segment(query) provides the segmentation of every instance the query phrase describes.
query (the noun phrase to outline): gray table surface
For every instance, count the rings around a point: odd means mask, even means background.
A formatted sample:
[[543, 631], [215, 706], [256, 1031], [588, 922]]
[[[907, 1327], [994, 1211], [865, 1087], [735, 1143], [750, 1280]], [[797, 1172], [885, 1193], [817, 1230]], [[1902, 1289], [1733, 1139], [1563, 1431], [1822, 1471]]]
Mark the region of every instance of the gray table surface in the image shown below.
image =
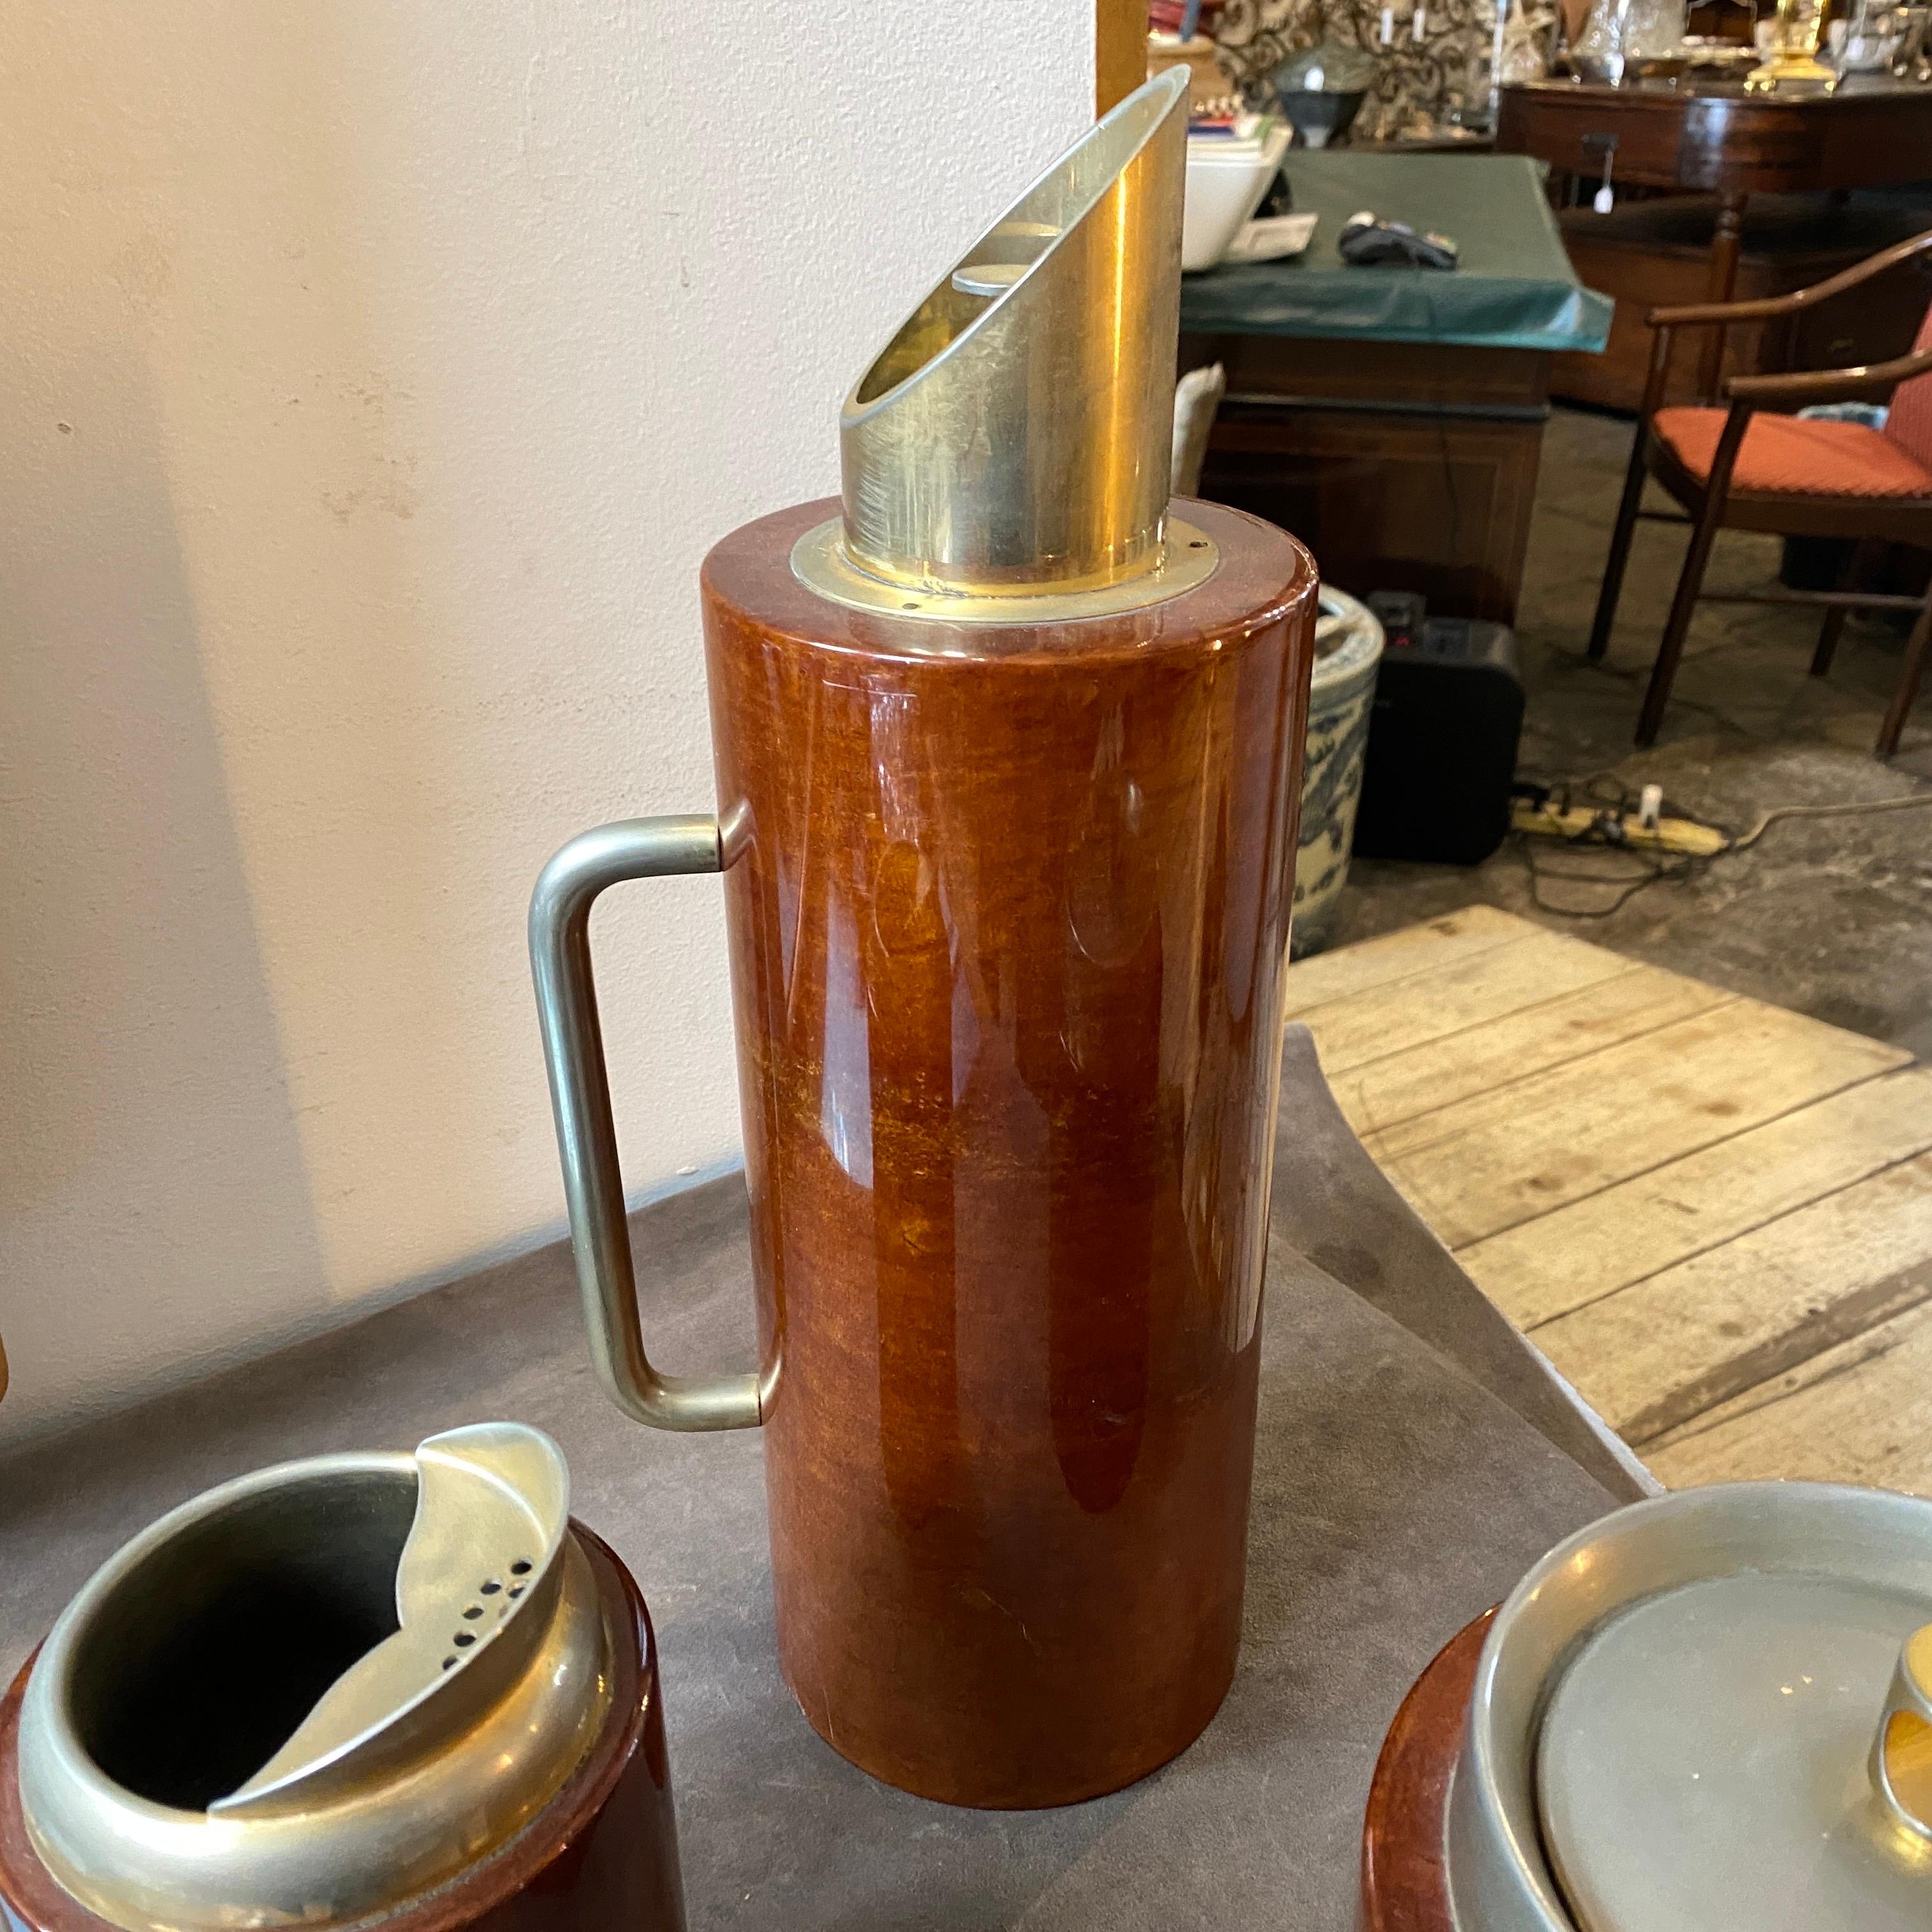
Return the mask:
[[[630, 1424], [600, 1394], [587, 1364], [566, 1252], [556, 1246], [385, 1311], [268, 1359], [0, 1460], [0, 1663], [10, 1675], [92, 1568], [144, 1522], [212, 1483], [280, 1458], [352, 1448], [400, 1448], [459, 1422], [508, 1416], [550, 1430], [571, 1460], [575, 1514], [613, 1544], [643, 1586], [658, 1635], [691, 1925], [801, 1928], [1270, 1927], [1344, 1932], [1354, 1924], [1360, 1814], [1381, 1737], [1406, 1688], [1438, 1646], [1504, 1592], [1547, 1546], [1641, 1488], [1559, 1390], [1360, 1156], [1320, 1082], [1305, 1036], [1291, 1034], [1277, 1160], [1244, 1646], [1234, 1689], [1203, 1738], [1168, 1768], [1121, 1794], [1058, 1811], [1002, 1814], [953, 1810], [895, 1792], [843, 1762], [810, 1731], [779, 1678], [774, 1654], [760, 1446], [753, 1433], [675, 1438]], [[634, 1222], [655, 1353], [691, 1370], [750, 1359], [748, 1251], [741, 1190], [730, 1180], [658, 1205]]]

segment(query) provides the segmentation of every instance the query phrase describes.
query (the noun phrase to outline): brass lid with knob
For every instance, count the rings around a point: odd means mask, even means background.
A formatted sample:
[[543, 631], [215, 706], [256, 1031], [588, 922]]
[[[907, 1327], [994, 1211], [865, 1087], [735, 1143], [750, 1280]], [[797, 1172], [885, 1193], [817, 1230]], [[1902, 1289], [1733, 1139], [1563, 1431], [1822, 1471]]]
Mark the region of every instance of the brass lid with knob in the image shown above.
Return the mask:
[[1444, 1852], [1453, 1922], [1462, 1932], [1704, 1932], [1730, 1925], [1768, 1932], [1901, 1932], [1932, 1924], [1932, 1501], [1874, 1490], [1803, 1483], [1749, 1483], [1690, 1490], [1629, 1507], [1579, 1532], [1540, 1561], [1498, 1612], [1483, 1647], [1450, 1787]]

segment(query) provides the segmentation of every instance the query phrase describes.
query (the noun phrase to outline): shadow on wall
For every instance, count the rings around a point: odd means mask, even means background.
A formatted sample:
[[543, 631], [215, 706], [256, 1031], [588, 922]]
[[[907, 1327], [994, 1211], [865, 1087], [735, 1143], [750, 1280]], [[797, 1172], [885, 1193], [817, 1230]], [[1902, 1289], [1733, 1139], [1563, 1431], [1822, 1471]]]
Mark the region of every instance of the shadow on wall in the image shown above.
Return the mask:
[[[8, 902], [0, 956], [0, 1082], [7, 1118], [0, 1177], [0, 1324], [13, 1364], [9, 1433], [78, 1402], [147, 1380], [158, 1336], [167, 1350], [219, 1360], [223, 1336], [256, 1326], [249, 1310], [271, 1299], [288, 1325], [314, 1322], [330, 1300], [266, 982], [149, 400], [130, 341], [113, 344], [57, 308], [39, 316], [28, 400], [0, 439], [0, 668], [6, 687], [0, 856]], [[82, 419], [68, 422], [60, 398], [86, 397]]]
[[[135, 5], [29, 8], [9, 20], [0, 160], [0, 700], [16, 742], [0, 790], [1, 902], [0, 1324], [14, 1368], [0, 1441], [159, 1386], [560, 1233], [562, 1202], [523, 938], [525, 896], [544, 860], [568, 835], [610, 818], [703, 808], [713, 796], [696, 591], [704, 548], [747, 518], [824, 494], [836, 474], [836, 398], [942, 252], [1059, 148], [1091, 105], [1091, 0], [1042, 0], [1038, 38], [1083, 50], [1077, 62], [1030, 61], [950, 9], [910, 7], [824, 62], [825, 4], [770, 9], [748, 34], [742, 0], [700, 0], [670, 61], [634, 8], [581, 4], [482, 10], [460, 0], [358, 0], [304, 10], [238, 0], [141, 0]], [[740, 1142], [722, 907], [712, 878], [614, 893], [595, 922], [605, 1038], [628, 1175], [646, 1189], [713, 1165]], [[720, 121], [720, 98], [760, 102], [751, 136]]]
[[[166, 8], [94, 22], [51, 13], [22, 34], [0, 165], [16, 191], [0, 253], [0, 313], [17, 356], [0, 386], [0, 671], [7, 691], [0, 864], [10, 888], [0, 972], [0, 1325], [14, 1371], [0, 1439], [30, 1434], [338, 1319], [358, 1294], [397, 1289], [429, 1270], [408, 1244], [416, 1174], [397, 1172], [394, 1140], [434, 1149], [426, 1121], [481, 1114], [466, 1079], [458, 946], [396, 909], [435, 904], [444, 825], [426, 766], [462, 759], [461, 730], [446, 718], [430, 740], [407, 524], [416, 503], [365, 289], [377, 268], [366, 203], [393, 187], [368, 154], [375, 129], [402, 143], [386, 95], [346, 102], [358, 78], [332, 26]], [[370, 1256], [344, 1234], [359, 1196], [394, 1244]], [[503, 912], [513, 961], [518, 908]], [[393, 1190], [368, 1202], [372, 1170]]]

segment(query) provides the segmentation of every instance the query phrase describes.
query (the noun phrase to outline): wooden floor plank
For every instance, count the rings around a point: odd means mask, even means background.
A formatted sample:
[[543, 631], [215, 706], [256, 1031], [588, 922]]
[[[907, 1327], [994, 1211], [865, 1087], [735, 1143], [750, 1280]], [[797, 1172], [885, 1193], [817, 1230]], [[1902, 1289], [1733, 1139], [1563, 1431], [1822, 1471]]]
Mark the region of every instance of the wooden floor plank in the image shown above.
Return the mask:
[[1330, 1085], [1350, 1124], [1364, 1139], [1460, 1101], [1596, 1053], [1622, 1041], [1649, 1034], [1734, 999], [1718, 989], [1652, 968], [1634, 966], [1574, 992], [1330, 1077]]
[[1917, 1156], [1537, 1329], [1536, 1342], [1612, 1425], [1636, 1448], [1932, 1295], [1932, 1154]]
[[1422, 974], [1440, 972], [1460, 958], [1533, 938], [1544, 930], [1532, 922], [1479, 904], [1435, 920], [1297, 962], [1286, 973], [1286, 1018], [1303, 1018], [1323, 1004]]
[[1464, 1249], [1457, 1259], [1518, 1326], [1532, 1329], [1932, 1148], [1932, 1070], [1916, 1066], [1872, 1079]]
[[1460, 1248], [1895, 1067], [1909, 1055], [1803, 1016], [1750, 1001], [1730, 1000], [1673, 1024], [1363, 1136], [1366, 1149], [1449, 1246]]
[[1674, 1489], [1720, 1481], [1780, 1478], [1862, 1484], [1932, 1496], [1932, 1303], [1925, 1303], [1819, 1355], [1667, 1434], [1646, 1452], [1647, 1462], [1661, 1480]]
[[1370, 1150], [1490, 1294], [1672, 1484], [1780, 1474], [1884, 1483], [1932, 1492], [1932, 1072], [1882, 1044], [1647, 966], [1488, 908], [1478, 908], [1293, 967], [1288, 1011], [1310, 1024], [1336, 1097]]
[[1333, 1085], [1340, 1075], [1488, 1024], [1606, 980], [1650, 970], [1599, 948], [1556, 934], [1537, 932], [1516, 943], [1462, 956], [1416, 980], [1376, 986], [1321, 1004], [1308, 1015], [1324, 1073]]

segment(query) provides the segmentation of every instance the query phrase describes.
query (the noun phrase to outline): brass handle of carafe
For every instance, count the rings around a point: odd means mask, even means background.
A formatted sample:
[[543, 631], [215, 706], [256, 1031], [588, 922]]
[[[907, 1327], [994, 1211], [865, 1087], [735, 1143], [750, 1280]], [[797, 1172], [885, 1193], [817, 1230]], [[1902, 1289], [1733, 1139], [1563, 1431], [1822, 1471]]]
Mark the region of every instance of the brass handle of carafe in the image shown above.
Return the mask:
[[590, 830], [562, 846], [542, 872], [531, 897], [528, 941], [565, 1184], [577, 1274], [596, 1370], [608, 1394], [632, 1418], [661, 1428], [696, 1432], [755, 1426], [761, 1420], [758, 1377], [747, 1373], [700, 1379], [662, 1375], [651, 1365], [644, 1345], [588, 935], [589, 915], [597, 896], [613, 884], [648, 878], [722, 872], [727, 863], [728, 834], [713, 816], [693, 816], [628, 820]]

